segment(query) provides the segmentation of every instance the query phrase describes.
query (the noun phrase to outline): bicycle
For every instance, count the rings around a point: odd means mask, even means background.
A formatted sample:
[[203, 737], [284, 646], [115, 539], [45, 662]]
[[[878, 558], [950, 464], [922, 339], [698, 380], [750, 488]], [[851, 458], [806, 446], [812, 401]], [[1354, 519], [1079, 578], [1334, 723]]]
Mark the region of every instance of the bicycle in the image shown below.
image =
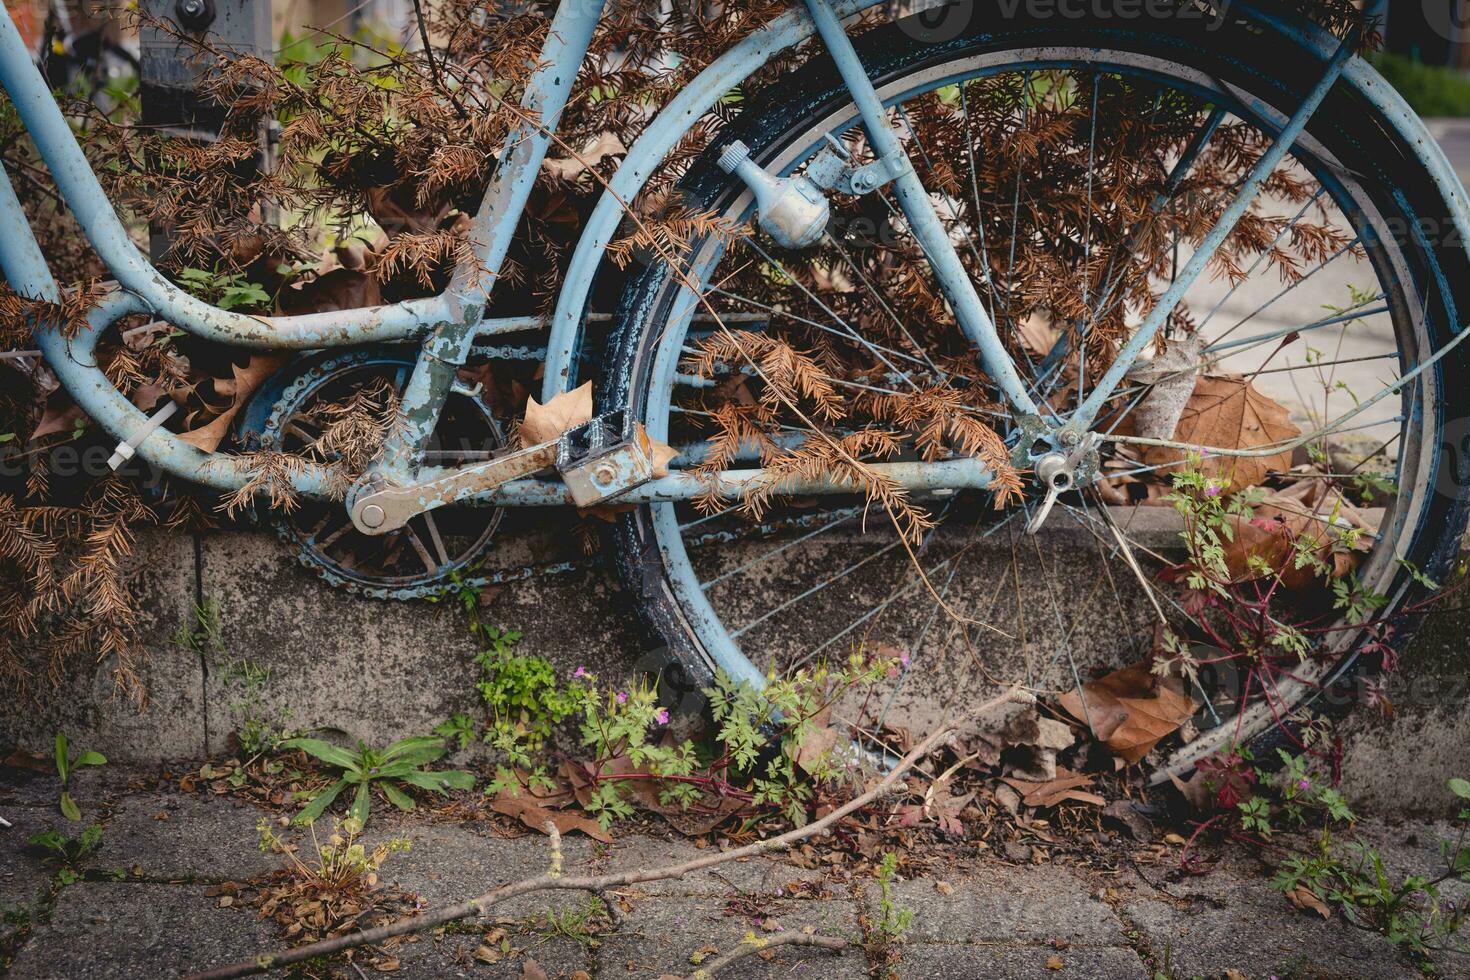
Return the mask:
[[[1172, 563], [1123, 524], [1103, 494], [1150, 472], [1188, 469], [1190, 452], [1209, 460], [1201, 500], [1232, 490], [1239, 470], [1290, 479], [1293, 450], [1312, 449], [1336, 494], [1373, 464], [1393, 467], [1381, 515], [1341, 531], [1343, 505], [1305, 514], [1356, 567], [1351, 587], [1375, 598], [1372, 621], [1336, 608], [1309, 608], [1311, 628], [1273, 630], [1243, 656], [1189, 655], [1199, 737], [1167, 749], [1152, 778], [1162, 780], [1227, 747], [1273, 736], [1293, 714], [1353, 677], [1367, 653], [1389, 655], [1408, 635], [1383, 625], [1418, 602], [1453, 560], [1468, 515], [1458, 436], [1470, 393], [1449, 379], [1462, 368], [1470, 268], [1460, 237], [1470, 223], [1464, 192], [1419, 120], [1344, 40], [1275, 3], [1181, 4], [1140, 20], [1091, 12], [1072, 20], [1016, 5], [947, 5], [943, 32], [909, 19], [851, 38], [842, 22], [878, 0], [807, 0], [732, 46], [667, 105], [628, 151], [583, 230], [546, 336], [543, 402], [577, 386], [590, 283], [631, 199], [691, 127], [744, 79], [809, 39], [821, 46], [777, 91], [722, 130], [681, 182], [687, 198], [740, 232], [701, 234], [685, 256], [662, 256], [628, 283], [597, 384], [597, 417], [553, 440], [508, 449], [501, 424], [456, 376], [483, 340], [527, 329], [528, 319], [484, 312], [604, 4], [562, 2], [469, 236], [475, 251], [440, 295], [367, 309], [268, 318], [235, 313], [199, 301], [158, 275], [129, 239], [8, 16], [0, 24], [0, 78], [91, 244], [120, 284], [93, 307], [80, 334], [38, 328], [37, 342], [69, 393], [133, 456], [186, 480], [230, 494], [252, 478], [229, 455], [198, 450], [119, 395], [92, 357], [101, 334], [136, 313], [234, 347], [312, 353], [251, 409], [270, 448], [288, 450], [304, 405], [370, 377], [390, 377], [401, 398], [382, 451], [348, 492], [339, 528], [294, 526], [330, 576], [381, 594], [419, 593], [474, 570], [503, 508], [619, 504], [614, 559], [650, 630], [697, 687], [717, 671], [759, 685], [755, 651], [771, 651], [771, 670], [839, 653], [883, 628], [906, 635], [903, 680], [926, 653], [980, 667], [954, 676], [957, 698], [1009, 674], [1038, 691], [1076, 690], [1085, 712], [1084, 668], [1157, 653], [1159, 638], [1191, 615], [1141, 566]], [[1135, 409], [1202, 361], [1254, 368], [1248, 382], [1323, 380], [1323, 403], [1301, 410], [1311, 429], [1257, 417], [1272, 432], [1244, 447], [1139, 432]], [[1325, 269], [1364, 268], [1374, 283], [1329, 314], [1241, 337], [1238, 331]], [[322, 542], [348, 533], [367, 541], [405, 535], [425, 567], [408, 577], [358, 578]], [[11, 287], [53, 304], [61, 295], [32, 236], [9, 235], [0, 254]], [[445, 467], [424, 463], [447, 404], [479, 426], [477, 454]], [[1002, 534], [1012, 547], [1014, 611], [998, 601], [1006, 582], [972, 582], [965, 554]], [[1103, 561], [1104, 577], [1047, 563], [1040, 533], [1059, 525]], [[1273, 271], [1288, 281], [1260, 309], [1209, 335], [1206, 328], [1241, 290], [1257, 290]], [[434, 517], [449, 505], [486, 510], [464, 550], [450, 553]], [[306, 461], [285, 475], [293, 492], [335, 511], [332, 474]], [[1147, 160], [1112, 160], [1099, 119], [1153, 141]], [[1292, 344], [1335, 333], [1338, 353], [1267, 367]], [[1136, 246], [1151, 234], [1173, 235], [1172, 262], [1129, 268]], [[1394, 371], [1369, 398], [1343, 392], [1338, 371]], [[1348, 432], [1376, 447], [1335, 475], [1331, 455]], [[1099, 201], [1137, 170], [1147, 171], [1148, 199]], [[8, 180], [0, 188], [0, 221], [17, 230], [26, 221]], [[1055, 253], [1045, 281], [1019, 267], [1040, 242]], [[1038, 330], [1016, 313], [1041, 294], [1055, 316]], [[1037, 659], [1036, 620], [1053, 621], [1055, 648]], [[673, 445], [672, 472], [655, 477], [655, 444]], [[1223, 260], [1233, 277], [1221, 288], [1202, 275]], [[825, 552], [861, 552], [832, 573]], [[1197, 360], [1164, 371], [1181, 348]], [[739, 399], [761, 423], [741, 427]]]

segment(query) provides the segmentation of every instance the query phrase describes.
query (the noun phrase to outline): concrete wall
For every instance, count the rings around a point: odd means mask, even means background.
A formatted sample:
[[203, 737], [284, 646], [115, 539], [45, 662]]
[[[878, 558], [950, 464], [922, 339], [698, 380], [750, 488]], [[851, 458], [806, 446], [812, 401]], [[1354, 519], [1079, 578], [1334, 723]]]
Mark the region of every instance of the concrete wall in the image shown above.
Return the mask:
[[[292, 727], [333, 727], [375, 745], [426, 731], [453, 712], [476, 709], [474, 646], [456, 605], [366, 600], [322, 584], [270, 532], [222, 531], [195, 537], [146, 532], [134, 578], [149, 657], [144, 673], [152, 698], [144, 711], [115, 696], [106, 664], [79, 663], [61, 687], [38, 703], [6, 705], [0, 712], [0, 756], [14, 747], [45, 754], [56, 731], [66, 731], [75, 744], [102, 749], [112, 760], [148, 765], [221, 753], [238, 722], [231, 710], [245, 692], [228, 680], [231, 663], [246, 658], [271, 672], [260, 694], [265, 711], [290, 710]], [[1447, 777], [1470, 774], [1470, 716], [1465, 711], [1465, 639], [1470, 612], [1449, 610], [1434, 617], [1405, 657], [1405, 670], [1391, 691], [1397, 707], [1391, 719], [1360, 712], [1348, 726], [1344, 773], [1350, 797], [1381, 813], [1397, 808], [1442, 809]], [[563, 672], [582, 664], [608, 678], [624, 676], [640, 661], [641, 645], [631, 611], [608, 573], [594, 570], [510, 585], [488, 608], [487, 619], [525, 632], [521, 650], [546, 656]], [[922, 732], [958, 697], [981, 697], [985, 691], [963, 646], [931, 643], [894, 700], [890, 722]], [[1066, 572], [1061, 588], [1076, 601], [1097, 571], [1086, 564], [1093, 545], [1061, 530], [1051, 535], [1052, 563]], [[171, 638], [194, 627], [193, 605], [205, 596], [220, 604], [223, 649], [189, 650]], [[1007, 555], [974, 555], [972, 575], [1002, 576]], [[1050, 649], [1040, 623], [1031, 648]], [[992, 643], [986, 657], [1008, 655]], [[1151, 533], [1163, 540], [1172, 532], [1162, 526]]]

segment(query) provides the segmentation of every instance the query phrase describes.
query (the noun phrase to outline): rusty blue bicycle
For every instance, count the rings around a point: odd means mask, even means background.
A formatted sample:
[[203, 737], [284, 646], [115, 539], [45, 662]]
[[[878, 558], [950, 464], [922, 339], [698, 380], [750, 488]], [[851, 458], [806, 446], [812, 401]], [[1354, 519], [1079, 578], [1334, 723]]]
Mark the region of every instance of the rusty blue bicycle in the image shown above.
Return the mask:
[[[746, 682], [868, 645], [900, 649], [905, 670], [944, 670], [956, 699], [1016, 681], [1042, 693], [1080, 689], [1099, 669], [1149, 657], [1182, 663], [1198, 709], [1191, 736], [1163, 754], [1159, 776], [1276, 727], [1407, 634], [1390, 625], [1453, 560], [1466, 520], [1464, 371], [1470, 208], [1455, 175], [1418, 119], [1346, 39], [1313, 24], [1291, 3], [1158, 3], [1136, 15], [1021, 3], [918, 3], [907, 16], [852, 36], [844, 21], [880, 6], [876, 0], [807, 0], [736, 43], [672, 99], [628, 150], [584, 228], [549, 322], [486, 315], [509, 248], [604, 5], [560, 3], [521, 111], [467, 234], [474, 251], [440, 295], [373, 308], [291, 316], [246, 316], [203, 303], [160, 275], [129, 238], [8, 16], [0, 21], [0, 78], [73, 213], [116, 282], [73, 337], [42, 323], [37, 342], [69, 393], [133, 455], [189, 481], [233, 493], [251, 480], [235, 456], [198, 450], [120, 395], [93, 357], [101, 335], [137, 313], [237, 348], [307, 352], [251, 411], [266, 447], [286, 452], [307, 438], [304, 407], [386, 376], [397, 391], [397, 415], [379, 454], [349, 488], [308, 459], [288, 472], [292, 491], [321, 504], [289, 530], [330, 578], [378, 595], [420, 594], [476, 575], [505, 507], [616, 506], [615, 560], [651, 634], [698, 686], [718, 670]], [[681, 193], [710, 223], [688, 249], [655, 254], [627, 283], [596, 373], [596, 414], [557, 436], [518, 446], [459, 373], [493, 337], [545, 327], [543, 403], [583, 384], [590, 284], [643, 184], [693, 127], [754, 72], [797, 51], [805, 61], [722, 128], [683, 177]], [[1229, 578], [1281, 581], [1308, 565], [1331, 566], [1294, 626], [1269, 620], [1246, 656], [1212, 657], [1231, 616], [1205, 630], [1157, 576], [1181, 529], [1137, 518], [1167, 476], [1200, 473], [1199, 499], [1270, 485], [1270, 528], [1238, 521], [1236, 534], [1295, 528], [1292, 569], [1255, 550]], [[8, 182], [0, 186], [1, 266], [16, 291], [55, 303], [59, 292]], [[402, 541], [411, 569], [372, 575], [333, 556], [345, 540]], [[449, 418], [478, 432], [468, 455], [429, 450]], [[440, 521], [467, 510], [481, 515], [454, 538]], [[1227, 531], [1199, 558], [1226, 562]], [[901, 677], [876, 724], [905, 700]], [[1004, 561], [976, 562], [977, 549], [999, 549]]]

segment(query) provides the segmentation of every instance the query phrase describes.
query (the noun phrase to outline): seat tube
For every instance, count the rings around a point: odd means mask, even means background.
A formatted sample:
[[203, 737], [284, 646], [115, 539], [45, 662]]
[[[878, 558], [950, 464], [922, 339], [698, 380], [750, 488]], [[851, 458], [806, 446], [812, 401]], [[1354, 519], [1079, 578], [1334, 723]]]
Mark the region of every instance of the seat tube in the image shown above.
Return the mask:
[[1000, 338], [926, 190], [912, 166], [903, 147], [889, 123], [882, 102], [853, 45], [828, 0], [805, 0], [807, 9], [861, 115], [869, 140], [878, 156], [898, 165], [893, 187], [900, 206], [925, 253], [967, 339], [977, 348], [982, 366], [1018, 413], [1035, 418], [1039, 413]]

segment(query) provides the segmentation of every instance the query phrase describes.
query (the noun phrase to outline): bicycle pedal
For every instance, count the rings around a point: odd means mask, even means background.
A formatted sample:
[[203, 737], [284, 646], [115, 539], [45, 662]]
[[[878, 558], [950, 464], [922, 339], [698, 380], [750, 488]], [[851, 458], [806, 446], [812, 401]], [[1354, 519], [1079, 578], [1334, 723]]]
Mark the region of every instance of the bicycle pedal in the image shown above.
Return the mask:
[[613, 499], [652, 479], [654, 466], [652, 446], [644, 426], [630, 423], [624, 411], [618, 411], [598, 417], [563, 434], [559, 441], [556, 465], [577, 507], [590, 507]]

